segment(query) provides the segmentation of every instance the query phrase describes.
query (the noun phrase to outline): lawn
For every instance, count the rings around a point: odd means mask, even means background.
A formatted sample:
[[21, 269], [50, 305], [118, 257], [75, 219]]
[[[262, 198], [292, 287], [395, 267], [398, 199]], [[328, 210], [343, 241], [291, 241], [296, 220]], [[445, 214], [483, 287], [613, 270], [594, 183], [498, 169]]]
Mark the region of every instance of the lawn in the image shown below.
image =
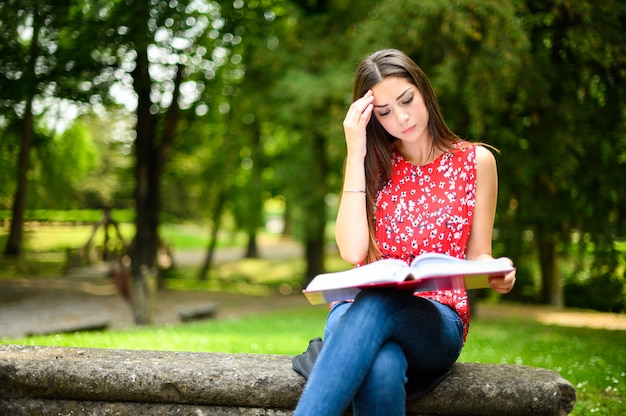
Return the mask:
[[[469, 337], [460, 360], [470, 362], [521, 364], [556, 370], [577, 388], [578, 398], [573, 415], [598, 415], [609, 416], [626, 414], [626, 331], [617, 331], [566, 327], [542, 324], [531, 319], [518, 319], [507, 317], [484, 319], [479, 315], [473, 321]], [[225, 319], [199, 322], [167, 327], [148, 327], [129, 330], [50, 335], [13, 340], [3, 339], [0, 343], [108, 348], [222, 352], [233, 353], [273, 353], [293, 355], [303, 352], [310, 338], [322, 335], [325, 307], [305, 307], [286, 312], [258, 314], [237, 319]], [[29, 229], [29, 248], [25, 262], [1, 262], [0, 278], [10, 278], [17, 275], [39, 275], [43, 278], [61, 268], [64, 257], [58, 241], [79, 248], [91, 234], [88, 226], [69, 229], [60, 226], [55, 228]], [[294, 278], [304, 266], [300, 258], [278, 264], [267, 261], [249, 260], [223, 265], [220, 271], [222, 281], [236, 280], [265, 285], [276, 285], [281, 279]], [[206, 231], [195, 226], [167, 228], [168, 239], [189, 248], [204, 247]], [[195, 274], [190, 270], [169, 281], [172, 288], [201, 290], [201, 285], [195, 279]], [[340, 268], [342, 264], [332, 257], [327, 265], [331, 269]], [[259, 275], [259, 270], [271, 270], [271, 274]], [[0, 229], [0, 241], [5, 237]]]
[[[102, 227], [98, 227], [94, 235], [95, 224], [83, 223], [41, 222], [27, 222], [24, 226], [24, 256], [19, 259], [3, 258], [0, 254], [0, 278], [10, 278], [18, 276], [39, 277], [46, 277], [60, 274], [66, 264], [68, 250], [75, 250], [83, 248], [92, 237], [92, 247], [101, 247], [104, 240], [104, 231]], [[185, 224], [164, 224], [160, 226], [160, 235], [166, 244], [179, 250], [202, 250], [207, 247], [209, 233], [207, 228], [201, 225]], [[218, 247], [243, 245], [245, 240], [241, 233], [222, 232], [218, 241]], [[134, 234], [134, 226], [129, 223], [119, 223], [119, 230], [127, 245]], [[2, 249], [6, 246], [9, 230], [8, 226], [0, 226], [0, 245]], [[110, 245], [119, 246], [120, 242], [114, 230], [109, 228]]]
[[528, 365], [556, 370], [576, 387], [578, 398], [573, 415], [626, 415], [626, 331], [616, 331], [546, 325], [531, 321], [511, 320], [497, 321], [476, 319], [473, 323], [467, 343], [461, 356], [461, 361]]
[[[468, 340], [460, 359], [466, 362], [496, 363], [528, 365], [556, 370], [577, 388], [578, 398], [573, 415], [600, 415], [611, 416], [626, 413], [626, 332], [546, 325], [529, 320], [503, 319], [477, 319], [473, 322]], [[317, 307], [306, 307], [285, 312], [256, 315], [237, 319], [206, 321], [170, 327], [153, 327], [121, 331], [48, 335], [15, 340], [4, 340], [0, 342], [32, 345], [69, 346], [106, 348], [225, 352], [230, 353], [272, 353], [294, 355], [302, 352], [310, 338], [321, 335], [326, 309]]]

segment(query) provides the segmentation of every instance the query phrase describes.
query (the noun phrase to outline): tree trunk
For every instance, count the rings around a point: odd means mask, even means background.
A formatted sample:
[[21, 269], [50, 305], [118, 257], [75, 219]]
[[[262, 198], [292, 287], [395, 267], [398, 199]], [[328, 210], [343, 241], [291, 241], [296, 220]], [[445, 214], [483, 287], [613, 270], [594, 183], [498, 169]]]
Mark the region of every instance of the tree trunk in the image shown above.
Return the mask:
[[[202, 265], [197, 279], [205, 282], [208, 278], [208, 274], [213, 262], [214, 255], [218, 240], [218, 233], [221, 226], [221, 222], [226, 203], [231, 194], [231, 181], [222, 176], [219, 186], [212, 215], [213, 225], [205, 259]], [[232, 164], [235, 159], [234, 152], [235, 150], [233, 145], [234, 141], [233, 134], [229, 129], [228, 136], [224, 142], [222, 159], [223, 161], [221, 168], [223, 172], [233, 172]], [[229, 119], [228, 123], [229, 127], [233, 125], [233, 111], [228, 114]]]
[[160, 159], [158, 148], [155, 143], [155, 133], [156, 117], [150, 112], [151, 102], [150, 98], [151, 82], [148, 69], [148, 63], [147, 49], [137, 51], [136, 67], [132, 72], [134, 87], [138, 97], [135, 148], [136, 163], [135, 170], [135, 176], [136, 232], [131, 252], [131, 272], [133, 283], [133, 308], [136, 324], [147, 324], [151, 322], [149, 303], [153, 303], [147, 289], [152, 285], [146, 280], [155, 274], [156, 256], [158, 245], [158, 217], [160, 209]]
[[28, 172], [30, 168], [30, 154], [34, 135], [32, 106], [35, 93], [36, 84], [35, 65], [39, 52], [39, 47], [38, 42], [41, 23], [37, 13], [34, 13], [33, 28], [33, 35], [30, 46], [30, 56], [28, 72], [25, 76], [25, 82], [30, 82], [30, 87], [26, 98], [22, 128], [22, 135], [18, 159], [17, 174], [17, 185], [13, 200], [12, 217], [9, 234], [4, 253], [6, 256], [17, 257], [22, 254], [23, 246], [23, 229], [28, 183]]
[[323, 228], [321, 235], [316, 238], [310, 237], [305, 243], [306, 274], [306, 284], [308, 284], [315, 276], [324, 272], [324, 262], [325, 252], [324, 247]]
[[564, 307], [564, 295], [558, 263], [558, 258], [557, 254], [555, 237], [552, 233], [539, 231], [539, 256], [542, 278], [541, 299], [541, 303], [555, 306], [559, 308]]
[[312, 159], [314, 161], [313, 170], [316, 174], [311, 175], [311, 180], [307, 185], [311, 193], [308, 206], [306, 232], [305, 244], [306, 268], [306, 282], [307, 284], [317, 275], [324, 272], [325, 242], [326, 206], [325, 199], [327, 191], [327, 186], [326, 175], [328, 171], [328, 164], [325, 152], [325, 141], [323, 135], [315, 135], [313, 139], [312, 148], [314, 156]]
[[173, 145], [179, 112], [178, 101], [183, 74], [183, 67], [178, 64], [171, 105], [166, 114], [161, 141], [158, 144], [155, 126], [158, 118], [152, 114], [150, 95], [152, 82], [149, 73], [149, 64], [147, 48], [137, 50], [136, 66], [132, 73], [134, 89], [138, 97], [135, 147], [136, 163], [135, 173], [136, 233], [132, 251], [131, 271], [133, 278], [133, 309], [137, 325], [151, 323], [152, 306], [155, 302], [156, 288], [160, 286], [160, 277], [156, 260], [160, 241], [158, 230], [161, 201], [161, 177], [167, 159]]
[[30, 156], [33, 134], [33, 121], [32, 106], [33, 96], [27, 97], [20, 148], [18, 159], [17, 185], [13, 200], [12, 217], [9, 234], [4, 253], [7, 256], [17, 257], [21, 255], [23, 247], [23, 231], [24, 217], [26, 206], [26, 199], [28, 184], [28, 172], [30, 168]]
[[248, 234], [248, 243], [246, 249], [245, 256], [243, 257], [250, 259], [260, 258], [259, 257], [259, 253], [257, 241], [257, 234], [256, 230], [252, 231], [252, 229]]
[[227, 193], [224, 189], [218, 197], [213, 215], [213, 228], [212, 228], [206, 255], [198, 276], [198, 280], [203, 281], [208, 280], [208, 273], [212, 265], [215, 251], [217, 246], [218, 234], [221, 224], [222, 213], [227, 199]]
[[246, 217], [250, 222], [246, 224], [248, 237], [248, 244], [246, 249], [245, 258], [258, 258], [259, 256], [257, 241], [257, 229], [262, 226], [263, 217], [262, 172], [264, 165], [263, 157], [262, 138], [259, 120], [254, 120], [251, 124], [253, 156], [254, 160], [252, 167], [250, 189], [250, 203], [248, 207], [251, 212]]

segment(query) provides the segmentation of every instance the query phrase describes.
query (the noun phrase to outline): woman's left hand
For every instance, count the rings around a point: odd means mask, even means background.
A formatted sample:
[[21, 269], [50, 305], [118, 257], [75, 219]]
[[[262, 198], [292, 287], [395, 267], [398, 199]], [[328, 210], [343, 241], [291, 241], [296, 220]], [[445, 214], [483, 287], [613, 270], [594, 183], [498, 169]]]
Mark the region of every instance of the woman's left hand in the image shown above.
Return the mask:
[[[489, 283], [492, 289], [501, 294], [505, 294], [511, 291], [514, 286], [516, 279], [516, 269], [504, 276], [493, 276], [489, 278]], [[513, 263], [510, 259], [506, 258], [509, 262], [513, 265]]]

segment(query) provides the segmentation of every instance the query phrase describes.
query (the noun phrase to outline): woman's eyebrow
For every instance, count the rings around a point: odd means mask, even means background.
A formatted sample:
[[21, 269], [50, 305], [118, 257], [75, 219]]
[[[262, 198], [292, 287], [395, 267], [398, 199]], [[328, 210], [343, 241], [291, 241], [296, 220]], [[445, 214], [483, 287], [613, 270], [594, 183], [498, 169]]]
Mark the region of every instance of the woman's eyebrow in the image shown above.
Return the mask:
[[[405, 94], [410, 91], [411, 87], [409, 87], [403, 91], [396, 99], [396, 101], [400, 101]], [[389, 104], [386, 104], [382, 105], [374, 105], [375, 108], [380, 108], [389, 106]]]
[[396, 101], [400, 101], [405, 94], [411, 90], [411, 87], [409, 87], [403, 91], [396, 99]]

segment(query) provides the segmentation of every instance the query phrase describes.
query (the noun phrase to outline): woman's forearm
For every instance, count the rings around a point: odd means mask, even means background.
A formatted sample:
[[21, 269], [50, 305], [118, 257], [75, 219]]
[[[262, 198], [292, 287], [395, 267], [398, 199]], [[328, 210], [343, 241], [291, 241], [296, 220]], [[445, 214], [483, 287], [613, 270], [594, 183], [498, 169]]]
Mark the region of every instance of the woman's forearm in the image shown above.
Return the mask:
[[348, 156], [345, 167], [343, 188], [340, 201], [336, 222], [335, 236], [341, 257], [346, 261], [352, 264], [361, 263], [367, 255], [369, 244], [369, 236], [366, 207], [365, 179], [364, 162], [363, 157], [352, 157]]

